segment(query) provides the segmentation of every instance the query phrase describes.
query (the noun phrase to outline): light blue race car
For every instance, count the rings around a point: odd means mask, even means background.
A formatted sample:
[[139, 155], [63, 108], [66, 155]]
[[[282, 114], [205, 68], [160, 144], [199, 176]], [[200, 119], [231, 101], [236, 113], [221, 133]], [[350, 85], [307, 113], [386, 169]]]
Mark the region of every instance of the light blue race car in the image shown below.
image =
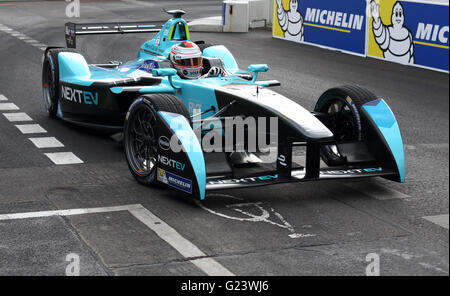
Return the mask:
[[[160, 185], [195, 198], [204, 199], [207, 191], [284, 183], [379, 176], [398, 182], [404, 182], [405, 172], [403, 144], [397, 121], [386, 102], [369, 91], [357, 86], [342, 86], [327, 90], [318, 99], [314, 111], [310, 112], [295, 102], [269, 89], [281, 84], [277, 81], [258, 81], [258, 73], [269, 71], [266, 64], [250, 65], [246, 71], [239, 68], [235, 59], [225, 46], [191, 41], [188, 25], [182, 18], [183, 10], [167, 11], [173, 17], [162, 25], [154, 22], [77, 24], [67, 23], [65, 29], [67, 48], [48, 47], [45, 52], [42, 79], [44, 103], [50, 117], [57, 118], [79, 125], [106, 130], [111, 133], [122, 132], [126, 158], [131, 172], [138, 182], [148, 185]], [[89, 64], [76, 49], [76, 36], [98, 34], [122, 34], [126, 33], [157, 33], [153, 38], [142, 45], [135, 60], [105, 64]], [[293, 149], [304, 149], [304, 157], [293, 161]]]

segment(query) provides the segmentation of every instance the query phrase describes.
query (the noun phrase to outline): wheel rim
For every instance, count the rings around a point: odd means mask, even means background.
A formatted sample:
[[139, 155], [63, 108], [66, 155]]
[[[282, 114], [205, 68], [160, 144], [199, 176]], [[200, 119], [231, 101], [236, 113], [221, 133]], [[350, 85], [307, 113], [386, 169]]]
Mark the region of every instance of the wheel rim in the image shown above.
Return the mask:
[[51, 109], [53, 102], [52, 98], [55, 93], [55, 89], [53, 77], [53, 73], [49, 62], [47, 62], [46, 65], [45, 70], [45, 74], [43, 78], [43, 85], [44, 101], [46, 109], [49, 110]]
[[156, 125], [156, 118], [153, 112], [145, 108], [140, 108], [130, 120], [127, 138], [128, 136], [127, 147], [127, 155], [129, 159], [129, 162], [134, 172], [140, 175], [148, 175], [153, 171], [155, 167], [157, 154], [155, 129]]
[[342, 141], [351, 141], [356, 139], [358, 133], [356, 124], [352, 112], [347, 104], [338, 99], [335, 99], [328, 105], [327, 112], [329, 114], [333, 117], [332, 124], [330, 128], [334, 135], [337, 140]]

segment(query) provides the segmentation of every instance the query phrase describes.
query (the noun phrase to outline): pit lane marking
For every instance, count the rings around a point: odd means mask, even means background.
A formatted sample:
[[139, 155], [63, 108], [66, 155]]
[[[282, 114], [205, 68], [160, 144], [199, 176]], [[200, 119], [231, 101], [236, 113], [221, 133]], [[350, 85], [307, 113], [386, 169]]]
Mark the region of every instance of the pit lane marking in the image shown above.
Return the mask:
[[19, 107], [17, 106], [13, 103], [0, 103], [0, 111], [18, 110], [19, 110]]
[[15, 127], [19, 129], [22, 133], [23, 134], [28, 134], [43, 133], [47, 133], [47, 131], [42, 127], [38, 124], [23, 124], [19, 125], [15, 125]]
[[443, 215], [427, 216], [423, 217], [423, 219], [427, 220], [444, 228], [448, 230], [449, 228], [449, 214], [441, 214]]
[[30, 116], [23, 112], [19, 112], [15, 113], [3, 113], [4, 116], [11, 122], [31, 121], [33, 120]]
[[47, 48], [47, 45], [39, 42], [28, 36], [20, 32], [14, 30], [5, 25], [1, 24], [0, 25], [0, 31], [2, 31], [17, 39], [21, 40], [43, 51]]
[[57, 148], [64, 147], [64, 144], [63, 144], [58, 140], [54, 137], [41, 137], [37, 138], [29, 138], [30, 141], [38, 148]]
[[84, 163], [81, 159], [77, 157], [74, 153], [70, 152], [58, 152], [54, 153], [44, 153], [54, 164], [59, 165], [79, 164]]
[[173, 228], [140, 204], [133, 204], [131, 205], [95, 208], [74, 209], [47, 211], [4, 214], [0, 214], [0, 221], [25, 219], [58, 216], [67, 216], [87, 214], [98, 213], [105, 213], [123, 211], [127, 211], [142, 223], [144, 224], [170, 245], [193, 264], [208, 275], [213, 276], [234, 276], [234, 274], [214, 259], [209, 257], [196, 246], [180, 234]]
[[[80, 164], [85, 163], [72, 152], [59, 152], [57, 153], [44, 153], [53, 163], [57, 165]], [[37, 148], [57, 148], [64, 147], [64, 144], [62, 143], [54, 137], [41, 137], [37, 138], [28, 138]], [[23, 134], [46, 133], [48, 132], [38, 124], [24, 124], [20, 125], [15, 125]], [[29, 117], [26, 113], [20, 112], [10, 112], [2, 114], [11, 122], [24, 121], [32, 121], [31, 117]], [[0, 110], [4, 111], [17, 110], [21, 109], [13, 103], [0, 103]], [[9, 101], [7, 97], [0, 94], [0, 98], [2, 102]]]

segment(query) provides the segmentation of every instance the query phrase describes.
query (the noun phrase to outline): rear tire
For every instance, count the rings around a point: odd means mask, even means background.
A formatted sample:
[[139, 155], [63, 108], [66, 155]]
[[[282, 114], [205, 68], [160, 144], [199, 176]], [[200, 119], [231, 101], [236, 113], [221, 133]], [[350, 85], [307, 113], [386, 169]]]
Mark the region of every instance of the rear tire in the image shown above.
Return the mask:
[[158, 117], [156, 112], [163, 111], [170, 112], [182, 115], [189, 120], [190, 116], [186, 107], [176, 96], [165, 94], [153, 94], [149, 95], [144, 95], [137, 98], [130, 107], [125, 121], [124, 130], [124, 140], [125, 152], [128, 166], [134, 178], [140, 183], [149, 186], [153, 186], [157, 184], [156, 179], [157, 143], [158, 142], [156, 129]]
[[62, 52], [79, 52], [74, 49], [62, 48], [51, 48], [46, 50], [44, 57], [42, 72], [42, 83], [44, 104], [50, 118], [56, 118], [58, 109], [59, 97], [59, 73], [58, 54]]
[[[364, 127], [361, 121], [360, 113], [364, 104], [378, 98], [372, 92], [358, 86], [343, 86], [330, 89], [321, 95], [317, 102], [314, 111], [329, 114], [332, 119], [324, 124], [333, 132], [335, 141], [340, 142], [345, 142], [362, 141], [364, 138]], [[346, 163], [346, 159], [340, 155], [336, 145], [325, 145], [321, 147], [321, 156], [325, 163], [330, 166], [342, 165]]]

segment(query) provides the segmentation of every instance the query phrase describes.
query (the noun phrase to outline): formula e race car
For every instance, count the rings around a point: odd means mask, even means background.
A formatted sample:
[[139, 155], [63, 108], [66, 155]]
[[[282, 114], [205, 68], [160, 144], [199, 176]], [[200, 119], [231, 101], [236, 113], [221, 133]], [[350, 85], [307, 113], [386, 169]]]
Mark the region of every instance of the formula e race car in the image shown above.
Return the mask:
[[[386, 102], [369, 91], [357, 86], [342, 86], [327, 90], [318, 99], [314, 111], [308, 111], [293, 101], [271, 90], [270, 87], [281, 85], [278, 81], [258, 81], [258, 73], [268, 71], [266, 64], [250, 65], [247, 72], [240, 69], [232, 54], [222, 45], [213, 45], [201, 41], [195, 42], [202, 52], [202, 75], [195, 79], [183, 79], [168, 58], [173, 46], [182, 42], [191, 41], [187, 22], [181, 18], [184, 12], [180, 10], [167, 11], [173, 17], [163, 24], [151, 22], [134, 23], [66, 24], [65, 33], [67, 48], [50, 47], [46, 49], [43, 64], [43, 95], [48, 115], [80, 125], [122, 133], [126, 158], [131, 173], [139, 183], [167, 187], [196, 198], [205, 199], [207, 191], [284, 183], [379, 176], [398, 182], [404, 182], [405, 174], [403, 143], [397, 122]], [[135, 60], [105, 64], [88, 64], [83, 56], [75, 49], [77, 36], [96, 34], [152, 33], [156, 36], [142, 45]]]

